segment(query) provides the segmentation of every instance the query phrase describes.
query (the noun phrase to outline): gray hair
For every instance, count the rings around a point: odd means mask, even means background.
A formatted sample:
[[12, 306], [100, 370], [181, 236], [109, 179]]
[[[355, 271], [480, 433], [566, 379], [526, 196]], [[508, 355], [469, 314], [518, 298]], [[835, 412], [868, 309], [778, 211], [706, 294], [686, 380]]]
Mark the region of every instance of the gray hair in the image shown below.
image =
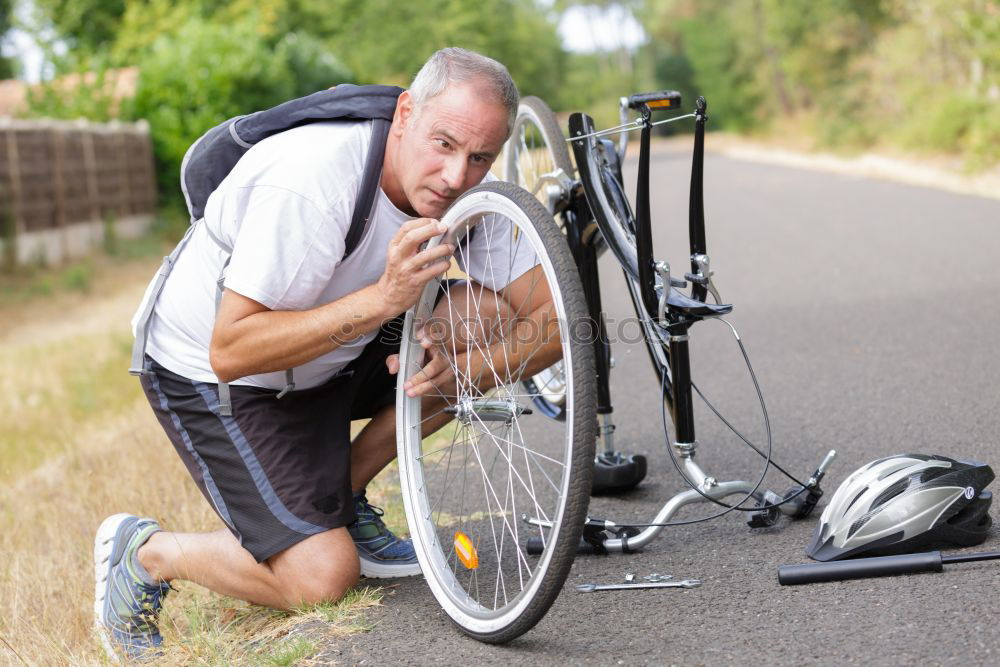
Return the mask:
[[506, 67], [497, 61], [467, 49], [456, 47], [447, 47], [439, 50], [430, 57], [416, 75], [409, 89], [415, 108], [419, 108], [423, 103], [445, 91], [449, 84], [460, 84], [470, 82], [478, 83], [499, 102], [503, 105], [508, 114], [507, 135], [511, 133], [515, 120], [519, 102], [519, 92]]

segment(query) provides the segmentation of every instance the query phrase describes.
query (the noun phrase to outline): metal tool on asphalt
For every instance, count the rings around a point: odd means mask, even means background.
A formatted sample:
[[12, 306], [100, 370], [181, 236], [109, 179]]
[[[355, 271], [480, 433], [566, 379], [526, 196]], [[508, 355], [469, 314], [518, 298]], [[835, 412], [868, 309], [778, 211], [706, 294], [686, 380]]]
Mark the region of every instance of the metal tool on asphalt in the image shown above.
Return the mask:
[[657, 573], [653, 573], [643, 577], [644, 580], [650, 582], [656, 582], [667, 581], [673, 579], [672, 575], [666, 575]]
[[839, 561], [780, 566], [778, 572], [779, 583], [783, 585], [792, 585], [925, 572], [942, 572], [944, 564], [1000, 559], [1000, 552], [984, 552], [964, 554], [944, 555], [938, 551], [931, 552], [878, 557], [860, 558]]
[[689, 579], [690, 580], [672, 581], [644, 582], [621, 584], [605, 584], [601, 585], [592, 583], [577, 585], [576, 590], [582, 593], [610, 590], [623, 590], [638, 589], [661, 588], [684, 588], [688, 589], [698, 587], [703, 583], [699, 580]]
[[633, 573], [626, 573], [625, 578], [624, 578], [626, 583], [634, 583], [635, 581], [635, 574]]

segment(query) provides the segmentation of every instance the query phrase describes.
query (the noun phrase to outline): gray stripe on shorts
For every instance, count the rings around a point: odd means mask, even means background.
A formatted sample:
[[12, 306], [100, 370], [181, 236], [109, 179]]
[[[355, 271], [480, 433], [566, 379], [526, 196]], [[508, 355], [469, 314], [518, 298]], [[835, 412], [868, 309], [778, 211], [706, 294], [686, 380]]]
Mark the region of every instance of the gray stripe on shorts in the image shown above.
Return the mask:
[[167, 397], [161, 388], [156, 373], [149, 373], [148, 376], [152, 386], [158, 397], [162, 409], [169, 414], [174, 427], [181, 438], [186, 449], [199, 466], [205, 486], [219, 514], [230, 528], [238, 534], [225, 502], [206, 464], [203, 459], [194, 448], [188, 433], [181, 423], [179, 417], [169, 406]]
[[297, 517], [286, 508], [275, 492], [247, 440], [233, 417], [221, 415], [217, 396], [208, 384], [200, 382], [191, 383], [202, 396], [211, 412], [218, 417], [245, 464], [261, 497], [274, 517], [291, 530], [309, 535], [327, 531], [329, 528], [315, 525]]

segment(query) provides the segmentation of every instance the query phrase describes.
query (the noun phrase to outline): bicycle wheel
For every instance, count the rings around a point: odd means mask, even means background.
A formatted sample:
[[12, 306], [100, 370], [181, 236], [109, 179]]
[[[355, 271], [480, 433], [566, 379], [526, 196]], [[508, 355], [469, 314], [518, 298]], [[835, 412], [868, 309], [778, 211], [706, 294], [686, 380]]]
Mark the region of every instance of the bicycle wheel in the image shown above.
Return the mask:
[[574, 171], [566, 142], [553, 113], [545, 102], [537, 97], [529, 96], [521, 99], [511, 135], [505, 145], [503, 163], [503, 180], [516, 184], [533, 194], [553, 215], [557, 214], [556, 205], [564, 196], [564, 189], [558, 182], [560, 170], [565, 178], [572, 178]]
[[[668, 344], [663, 331], [653, 325], [649, 318], [643, 315], [645, 311], [639, 292], [638, 264], [635, 235], [635, 218], [622, 185], [621, 168], [613, 141], [586, 136], [572, 143], [580, 178], [589, 207], [602, 233], [623, 269], [630, 297], [642, 324], [646, 346], [653, 368], [668, 400], [672, 400], [672, 388], [667, 350]], [[575, 113], [570, 117], [569, 128], [572, 136], [590, 135], [595, 131], [592, 119], [585, 114]]]
[[[531, 194], [509, 183], [495, 182], [477, 186], [458, 199], [442, 218], [450, 227], [446, 237], [458, 245], [448, 285], [429, 284], [405, 320], [400, 351], [400, 374], [397, 395], [397, 426], [399, 471], [409, 529], [426, 580], [442, 608], [464, 632], [483, 642], [506, 643], [530, 629], [546, 612], [561, 589], [577, 549], [588, 505], [595, 443], [596, 407], [592, 345], [574, 328], [589, 327], [580, 280], [564, 238], [546, 210]], [[532, 396], [523, 390], [522, 379], [550, 365], [559, 356], [565, 369], [566, 420], [552, 421], [531, 408]], [[402, 385], [420, 371], [428, 355], [442, 355], [454, 377], [423, 399], [407, 397]], [[526, 555], [527, 539], [540, 538], [545, 548], [538, 557]], [[421, 329], [434, 339], [426, 350], [415, 337]], [[477, 227], [474, 240], [466, 245], [458, 242], [470, 227]]]
[[[505, 145], [503, 161], [503, 178], [531, 192], [556, 217], [559, 202], [565, 200], [565, 188], [558, 183], [560, 169], [564, 177], [572, 178], [574, 171], [565, 139], [553, 113], [546, 103], [538, 97], [529, 96], [521, 99], [511, 136]], [[536, 397], [533, 402], [542, 413], [551, 418], [560, 420], [565, 418], [565, 374], [560, 361], [524, 381], [524, 390]], [[564, 224], [560, 217], [557, 222]]]
[[638, 281], [638, 266], [633, 215], [617, 172], [618, 159], [613, 142], [588, 136], [595, 131], [591, 117], [581, 113], [574, 113], [569, 119], [570, 136], [584, 136], [572, 142], [573, 149], [587, 201], [604, 238], [629, 276]]

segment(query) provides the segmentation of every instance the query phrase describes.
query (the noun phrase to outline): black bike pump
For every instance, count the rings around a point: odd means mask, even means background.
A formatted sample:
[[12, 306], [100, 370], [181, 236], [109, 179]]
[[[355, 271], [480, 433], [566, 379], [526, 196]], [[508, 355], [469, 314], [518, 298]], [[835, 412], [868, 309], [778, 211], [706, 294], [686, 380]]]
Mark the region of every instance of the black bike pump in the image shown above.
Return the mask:
[[983, 552], [964, 554], [944, 555], [939, 551], [932, 552], [876, 557], [851, 559], [839, 561], [780, 566], [778, 572], [779, 583], [783, 585], [792, 585], [925, 572], [942, 572], [944, 564], [1000, 559], [1000, 552]]

